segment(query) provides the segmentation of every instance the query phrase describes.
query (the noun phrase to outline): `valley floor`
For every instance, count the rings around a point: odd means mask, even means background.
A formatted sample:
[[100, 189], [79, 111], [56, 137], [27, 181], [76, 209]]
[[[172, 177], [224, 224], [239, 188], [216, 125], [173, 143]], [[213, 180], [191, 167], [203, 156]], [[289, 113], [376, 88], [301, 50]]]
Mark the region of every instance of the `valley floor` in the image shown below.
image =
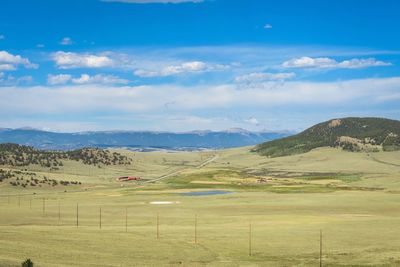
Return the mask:
[[[0, 183], [0, 266], [19, 266], [24, 259], [31, 258], [36, 266], [320, 266], [320, 231], [322, 231], [322, 266], [400, 266], [400, 152], [352, 153], [330, 148], [318, 149], [305, 154], [279, 158], [264, 158], [250, 152], [248, 148], [218, 151], [182, 153], [153, 152], [145, 153], [121, 151], [134, 160], [133, 166], [96, 168], [67, 161], [61, 171], [50, 172], [35, 166], [29, 167], [29, 171], [55, 179], [69, 179], [82, 182], [82, 185], [26, 188], [11, 186], [6, 182]], [[182, 192], [221, 190], [232, 192], [231, 194], [198, 196], [185, 196]], [[119, 175], [140, 175], [143, 181], [123, 184], [115, 180]], [[157, 180], [167, 174], [166, 179]]]

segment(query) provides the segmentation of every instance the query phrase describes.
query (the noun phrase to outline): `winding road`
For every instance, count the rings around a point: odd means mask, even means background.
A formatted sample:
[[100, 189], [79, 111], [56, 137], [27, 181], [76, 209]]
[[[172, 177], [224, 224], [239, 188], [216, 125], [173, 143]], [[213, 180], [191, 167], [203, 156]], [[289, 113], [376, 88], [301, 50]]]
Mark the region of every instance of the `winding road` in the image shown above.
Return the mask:
[[[182, 172], [183, 171], [190, 169], [191, 168], [181, 168], [183, 169], [176, 170], [170, 173], [162, 175], [163, 176], [157, 177], [157, 178], [142, 182], [142, 184], [144, 184], [153, 183], [170, 177], [178, 174]], [[211, 163], [217, 159], [219, 157], [218, 154], [216, 154], [212, 157], [207, 159], [195, 167], [195, 168], [200, 169]]]

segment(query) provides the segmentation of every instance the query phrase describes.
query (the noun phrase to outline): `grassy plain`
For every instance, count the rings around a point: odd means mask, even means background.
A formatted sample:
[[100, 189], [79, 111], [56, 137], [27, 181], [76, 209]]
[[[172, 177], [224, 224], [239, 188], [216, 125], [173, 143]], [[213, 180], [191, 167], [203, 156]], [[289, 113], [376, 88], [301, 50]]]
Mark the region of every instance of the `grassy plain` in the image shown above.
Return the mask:
[[[63, 169], [53, 172], [34, 166], [27, 167], [31, 171], [55, 179], [81, 181], [83, 185], [27, 188], [12, 187], [5, 181], [0, 186], [0, 266], [19, 266], [24, 259], [31, 258], [36, 266], [319, 266], [319, 236], [322, 229], [323, 266], [400, 266], [400, 152], [354, 153], [329, 148], [317, 149], [305, 154], [276, 158], [267, 158], [249, 152], [250, 147], [209, 152], [139, 152], [119, 151], [134, 159], [133, 166], [94, 167], [66, 161]], [[179, 193], [203, 190], [228, 190], [233, 194], [202, 196], [184, 196]], [[140, 175], [144, 180], [138, 183], [119, 183], [115, 178], [122, 175]], [[252, 224], [251, 257], [249, 253], [249, 224]], [[157, 240], [157, 213], [159, 236]], [[77, 228], [77, 203], [79, 216]], [[100, 230], [100, 207], [102, 211]], [[165, 179], [150, 182], [160, 177]], [[197, 214], [197, 228], [194, 220]]]

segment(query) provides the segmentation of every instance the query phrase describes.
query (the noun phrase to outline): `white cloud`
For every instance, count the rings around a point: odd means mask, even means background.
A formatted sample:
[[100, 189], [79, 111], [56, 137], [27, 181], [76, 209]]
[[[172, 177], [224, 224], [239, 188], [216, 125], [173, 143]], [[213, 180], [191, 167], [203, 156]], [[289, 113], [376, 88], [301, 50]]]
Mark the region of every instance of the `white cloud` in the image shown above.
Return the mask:
[[86, 85], [64, 86], [55, 88], [39, 86], [22, 88], [16, 87], [3, 87], [0, 91], [0, 114], [64, 114], [65, 112], [77, 114], [81, 112], [93, 112], [107, 110], [111, 112], [157, 112], [163, 114], [165, 110], [165, 103], [174, 103], [168, 108], [168, 112], [181, 112], [187, 115], [189, 111], [203, 110], [236, 111], [241, 109], [250, 110], [260, 109], [275, 110], [286, 107], [306, 107], [315, 109], [317, 107], [323, 108], [340, 106], [341, 108], [348, 107], [355, 108], [355, 102], [365, 108], [399, 99], [400, 77], [388, 78], [353, 80], [337, 82], [286, 82], [278, 88], [270, 89], [260, 88], [240, 89], [235, 85], [230, 84], [210, 86], [197, 86], [190, 88], [186, 86], [166, 85], [142, 86], [126, 86], [120, 87], [107, 85]]
[[16, 70], [16, 66], [12, 64], [1, 64], [0, 62], [0, 70], [5, 71], [11, 71]]
[[72, 76], [68, 74], [63, 74], [53, 75], [49, 74], [47, 78], [47, 83], [50, 85], [56, 85], [65, 84], [71, 80], [72, 78]]
[[64, 37], [60, 42], [61, 45], [72, 45], [74, 43], [70, 37]]
[[314, 58], [310, 57], [302, 57], [298, 58], [295, 58], [284, 62], [282, 65], [285, 68], [310, 68], [329, 69], [340, 68], [353, 69], [370, 67], [381, 66], [389, 66], [393, 64], [386, 62], [377, 60], [373, 58], [361, 59], [355, 58], [348, 60], [341, 61], [337, 61], [331, 58], [325, 57]]
[[108, 75], [96, 74], [98, 75], [91, 76], [87, 74], [82, 74], [79, 78], [75, 78], [71, 81], [76, 84], [127, 84], [129, 81], [125, 79], [122, 79], [116, 76], [112, 75]]
[[245, 120], [245, 122], [253, 125], [258, 126], [259, 124], [259, 120], [258, 122], [257, 118], [253, 117], [249, 117], [249, 118]]
[[264, 27], [264, 29], [271, 29], [274, 27], [270, 24], [265, 24]]
[[235, 78], [235, 81], [239, 83], [248, 83], [259, 82], [270, 81], [285, 80], [294, 78], [296, 76], [295, 73], [291, 72], [289, 73], [252, 73], [239, 76]]
[[230, 67], [226, 65], [216, 64], [210, 64], [200, 61], [191, 61], [189, 62], [185, 62], [177, 65], [173, 65], [167, 66], [159, 70], [149, 70], [139, 69], [133, 72], [135, 75], [141, 77], [162, 77], [182, 74], [187, 73], [192, 73], [209, 71], [224, 70]]
[[107, 2], [119, 2], [123, 3], [142, 4], [149, 4], [156, 3], [169, 4], [190, 3], [200, 3], [204, 1], [205, 0], [102, 0], [100, 1]]
[[16, 79], [17, 83], [18, 84], [22, 83], [26, 83], [28, 84], [33, 82], [33, 77], [29, 75], [25, 76], [22, 76]]
[[111, 67], [114, 65], [114, 61], [112, 59], [105, 55], [81, 54], [76, 53], [59, 51], [53, 54], [52, 58], [57, 66], [57, 67], [61, 69], [82, 68], [94, 68]]
[[15, 77], [12, 75], [5, 75], [4, 73], [0, 73], [0, 85], [3, 86], [15, 86], [23, 84], [29, 84], [33, 81], [33, 77], [31, 76], [27, 76]]
[[38, 68], [38, 65], [36, 64], [31, 63], [28, 58], [24, 58], [19, 55], [14, 55], [5, 51], [0, 51], [0, 70], [16, 70], [20, 64], [21, 65], [25, 67], [25, 68], [34, 69]]
[[370, 58], [366, 59], [355, 59], [345, 60], [341, 62], [338, 63], [338, 67], [341, 68], [361, 68], [379, 66], [391, 66], [392, 64], [388, 62], [381, 61], [377, 61], [377, 60], [373, 58]]
[[76, 78], [73, 78], [72, 75], [67, 74], [63, 74], [53, 75], [49, 74], [47, 78], [47, 83], [50, 85], [60, 85], [65, 84], [69, 82], [82, 85], [85, 84], [127, 84], [129, 81], [118, 77], [113, 75], [109, 75], [97, 74], [93, 76], [91, 76], [87, 74], [80, 74], [82, 75]]

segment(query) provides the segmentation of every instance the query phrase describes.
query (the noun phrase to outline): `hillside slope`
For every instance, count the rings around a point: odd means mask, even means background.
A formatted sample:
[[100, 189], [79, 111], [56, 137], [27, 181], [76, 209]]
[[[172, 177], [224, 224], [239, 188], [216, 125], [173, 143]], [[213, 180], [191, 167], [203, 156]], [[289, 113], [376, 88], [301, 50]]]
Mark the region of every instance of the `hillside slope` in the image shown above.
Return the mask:
[[255, 147], [253, 151], [265, 156], [274, 157], [303, 153], [307, 152], [315, 148], [328, 146], [333, 147], [340, 147], [349, 151], [376, 151], [380, 150], [389, 151], [400, 150], [400, 121], [380, 118], [344, 118], [342, 119], [335, 119], [315, 125], [296, 135], [263, 143]]

